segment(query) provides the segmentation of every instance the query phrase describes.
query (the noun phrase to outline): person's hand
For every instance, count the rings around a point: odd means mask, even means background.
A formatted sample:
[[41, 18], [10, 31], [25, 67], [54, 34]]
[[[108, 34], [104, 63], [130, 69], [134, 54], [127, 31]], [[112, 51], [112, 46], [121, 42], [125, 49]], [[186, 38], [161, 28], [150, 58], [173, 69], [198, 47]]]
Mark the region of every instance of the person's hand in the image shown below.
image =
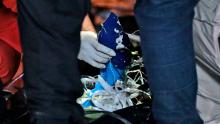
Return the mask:
[[112, 57], [116, 55], [116, 53], [111, 49], [99, 43], [98, 44], [97, 38], [97, 34], [93, 32], [89, 31], [81, 31], [81, 43], [80, 50], [78, 55], [78, 59], [81, 60], [82, 60], [95, 67], [100, 68], [105, 68], [105, 63], [107, 63]]

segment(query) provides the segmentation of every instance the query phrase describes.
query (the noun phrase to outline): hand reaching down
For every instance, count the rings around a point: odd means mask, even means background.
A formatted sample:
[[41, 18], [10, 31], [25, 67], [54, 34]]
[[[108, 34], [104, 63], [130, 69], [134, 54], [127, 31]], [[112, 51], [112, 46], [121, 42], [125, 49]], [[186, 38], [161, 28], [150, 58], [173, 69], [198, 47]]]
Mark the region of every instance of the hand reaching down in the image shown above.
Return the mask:
[[78, 55], [78, 59], [81, 60], [82, 60], [95, 67], [100, 68], [105, 68], [105, 63], [107, 63], [112, 57], [116, 55], [116, 53], [111, 49], [99, 43], [98, 44], [97, 38], [97, 34], [93, 32], [89, 31], [81, 31], [81, 43], [80, 50]]

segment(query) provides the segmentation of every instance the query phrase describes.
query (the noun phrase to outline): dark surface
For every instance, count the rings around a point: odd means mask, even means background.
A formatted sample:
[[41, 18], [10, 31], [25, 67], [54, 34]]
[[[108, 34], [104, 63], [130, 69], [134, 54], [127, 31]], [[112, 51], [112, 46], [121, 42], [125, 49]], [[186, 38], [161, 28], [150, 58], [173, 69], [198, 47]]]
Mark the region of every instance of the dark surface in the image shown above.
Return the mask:
[[150, 115], [151, 111], [149, 107], [149, 105], [139, 105], [137, 106], [130, 107], [120, 110], [118, 110], [112, 113], [109, 113], [105, 112], [105, 114], [96, 120], [91, 123], [92, 124], [126, 124], [126, 122], [130, 122], [132, 124], [154, 124], [154, 123]]
[[82, 75], [87, 75], [94, 76], [99, 74], [100, 72], [101, 71], [97, 68], [93, 67], [87, 63], [83, 61], [79, 60], [78, 63], [79, 61], [79, 67], [81, 76]]
[[122, 26], [124, 31], [128, 33], [133, 33], [135, 31], [139, 29], [136, 21], [134, 16], [125, 16], [123, 17], [119, 17], [119, 20]]
[[4, 6], [3, 5], [1, 1], [0, 4], [0, 8]]
[[[4, 93], [4, 96], [3, 96], [0, 102], [1, 106], [1, 110], [4, 110], [2, 115], [0, 117], [5, 117], [0, 121], [4, 124], [28, 124], [28, 118], [29, 118], [28, 114], [26, 101], [22, 90], [20, 91], [19, 91], [14, 95], [8, 93]], [[7, 96], [8, 100], [6, 101], [5, 99]]]

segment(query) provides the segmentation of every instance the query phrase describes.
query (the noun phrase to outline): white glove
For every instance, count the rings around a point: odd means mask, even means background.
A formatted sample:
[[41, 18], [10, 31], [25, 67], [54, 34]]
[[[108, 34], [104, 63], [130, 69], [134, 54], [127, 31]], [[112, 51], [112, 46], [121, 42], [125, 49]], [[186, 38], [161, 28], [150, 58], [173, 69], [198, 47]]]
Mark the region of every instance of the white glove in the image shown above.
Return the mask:
[[81, 60], [82, 60], [95, 67], [100, 68], [105, 68], [105, 63], [107, 63], [112, 57], [116, 55], [116, 53], [111, 49], [99, 43], [98, 44], [97, 38], [97, 34], [93, 32], [89, 31], [81, 31], [80, 36], [81, 34], [81, 43], [80, 50], [78, 55], [78, 59]]

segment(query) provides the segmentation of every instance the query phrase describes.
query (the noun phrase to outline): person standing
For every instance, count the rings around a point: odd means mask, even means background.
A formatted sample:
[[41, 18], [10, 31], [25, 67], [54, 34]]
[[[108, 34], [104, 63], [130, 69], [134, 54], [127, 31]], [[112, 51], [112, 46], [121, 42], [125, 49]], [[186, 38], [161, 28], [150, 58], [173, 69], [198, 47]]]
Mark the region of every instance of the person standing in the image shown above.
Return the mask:
[[197, 79], [196, 74], [195, 63], [195, 59], [192, 40], [192, 24], [194, 13], [194, 7], [198, 0], [138, 0], [136, 4], [135, 11], [135, 15], [140, 28], [141, 36], [141, 42], [144, 58], [145, 67], [148, 75], [150, 84], [149, 84], [151, 91], [153, 95], [153, 101], [152, 106], [153, 116], [157, 124], [201, 124], [203, 123], [198, 114], [196, 108]]
[[89, 9], [89, 0], [18, 0], [18, 19], [22, 46], [24, 54], [24, 72], [25, 90], [31, 114], [30, 124], [85, 124], [87, 123], [83, 117], [84, 113], [80, 105], [76, 104], [76, 99], [83, 94], [83, 86], [80, 81], [80, 77], [78, 69], [77, 57], [80, 46], [80, 34], [82, 22]]

